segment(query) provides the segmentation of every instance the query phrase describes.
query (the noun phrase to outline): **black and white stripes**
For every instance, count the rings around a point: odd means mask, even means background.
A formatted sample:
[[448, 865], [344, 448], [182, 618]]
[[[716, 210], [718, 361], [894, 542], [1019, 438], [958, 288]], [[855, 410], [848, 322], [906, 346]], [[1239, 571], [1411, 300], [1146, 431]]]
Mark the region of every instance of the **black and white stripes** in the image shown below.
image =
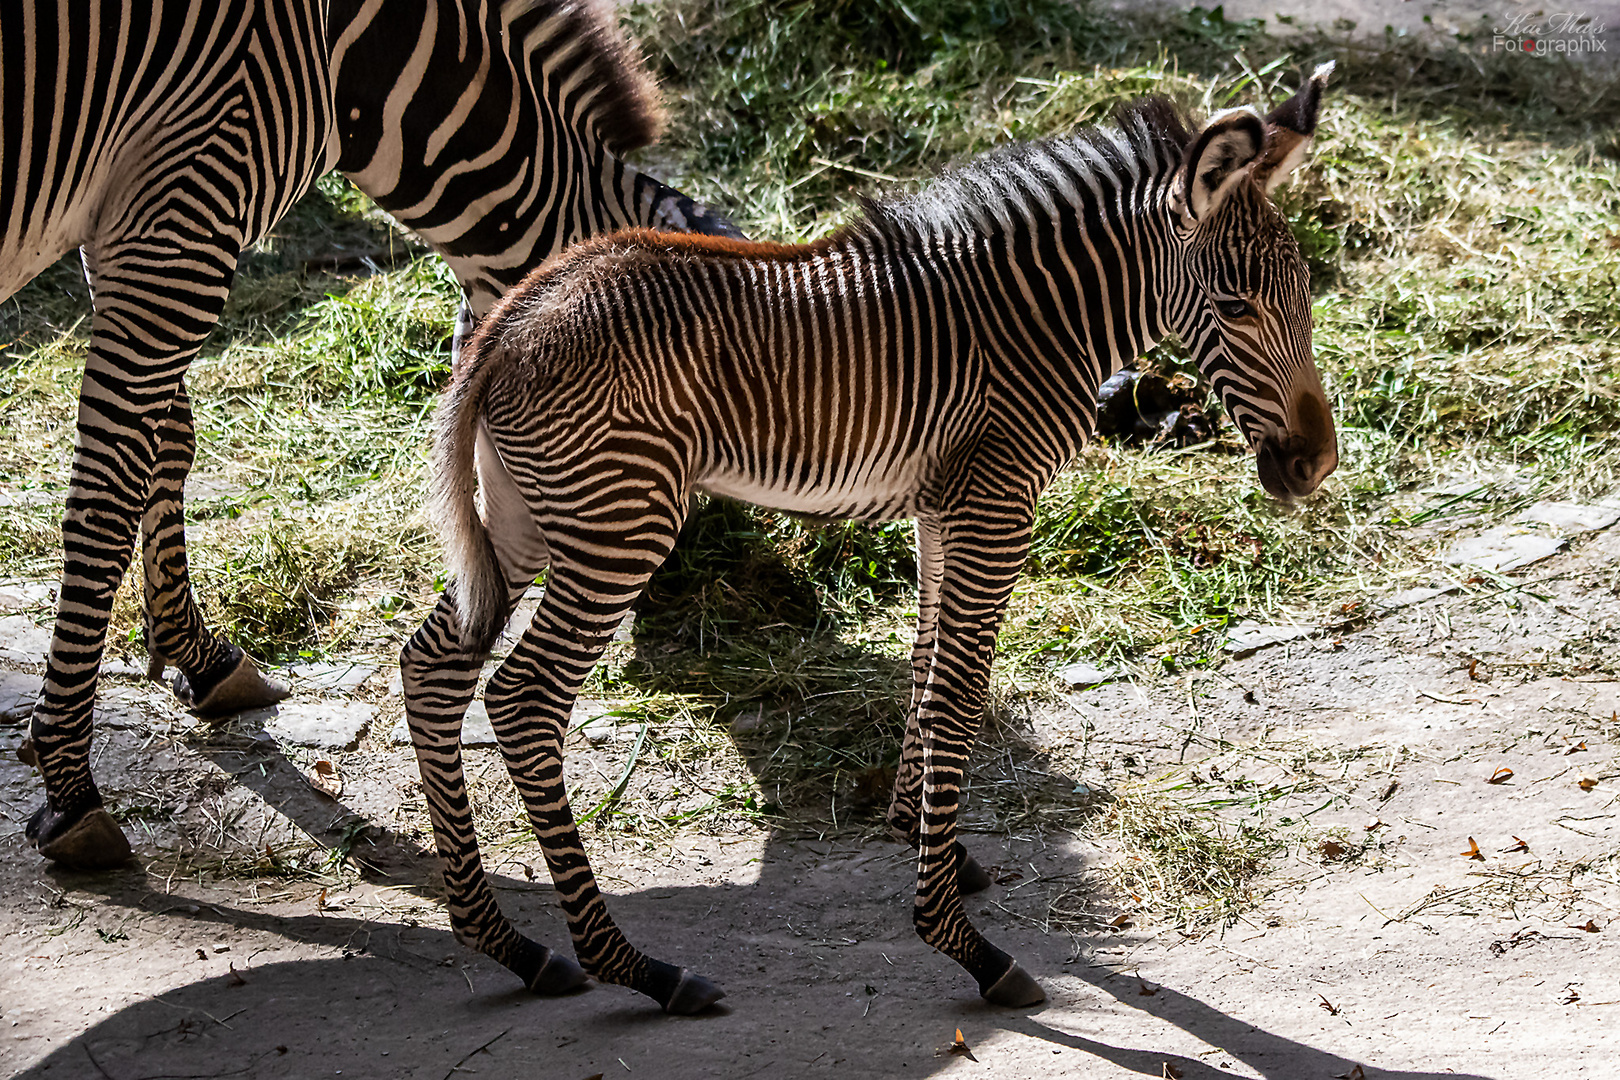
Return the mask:
[[182, 493], [195, 445], [183, 374], [222, 311], [242, 248], [261, 238], [319, 174], [338, 166], [450, 261], [464, 287], [470, 317], [486, 311], [500, 292], [571, 239], [620, 226], [687, 227], [735, 235], [728, 223], [617, 159], [657, 134], [657, 109], [645, 77], [630, 59], [608, 0], [29, 0], [0, 8], [0, 299], [76, 245], [81, 247], [95, 307], [63, 533], [65, 561], [60, 610], [31, 734], [48, 801], [28, 826], [29, 837], [46, 856], [79, 867], [109, 866], [128, 857], [128, 845], [104, 811], [88, 766], [95, 683], [112, 599], [141, 529], [147, 640], [154, 677], [172, 663], [182, 699], [206, 715], [275, 701], [286, 689], [264, 679], [238, 648], [208, 632], [192, 598], [185, 556]]
[[[1041, 1000], [1041, 987], [967, 922], [960, 893], [986, 880], [954, 835], [963, 774], [983, 709], [998, 625], [1028, 550], [1036, 496], [1092, 433], [1098, 385], [1120, 365], [1171, 332], [1184, 339], [1260, 456], [1261, 481], [1281, 497], [1308, 495], [1337, 464], [1335, 433], [1311, 355], [1309, 294], [1301, 254], [1267, 193], [1304, 154], [1327, 71], [1319, 71], [1294, 100], [1265, 120], [1248, 110], [1219, 115], [1195, 133], [1169, 104], [1152, 99], [1122, 111], [1117, 125], [992, 154], [938, 180], [915, 197], [870, 206], [864, 221], [816, 245], [782, 246], [634, 231], [583, 242], [551, 261], [496, 305], [472, 342], [457, 384], [441, 413], [436, 505], [454, 577], [450, 592], [402, 654], [406, 704], [450, 885], [451, 920], [462, 936], [534, 983], [574, 985], [587, 974], [648, 993], [673, 1013], [706, 1007], [720, 989], [635, 950], [608, 917], [574, 826], [562, 780], [561, 741], [576, 694], [618, 624], [672, 546], [694, 490], [820, 517], [917, 520], [920, 586], [912, 707], [889, 824], [920, 851], [914, 922], [924, 941], [961, 962], [989, 1001], [1016, 1006]], [[549, 564], [549, 586], [531, 624], [485, 690], [489, 714], [554, 876], [582, 969], [523, 939], [500, 915], [479, 870], [456, 739], [484, 657], [527, 583]]]

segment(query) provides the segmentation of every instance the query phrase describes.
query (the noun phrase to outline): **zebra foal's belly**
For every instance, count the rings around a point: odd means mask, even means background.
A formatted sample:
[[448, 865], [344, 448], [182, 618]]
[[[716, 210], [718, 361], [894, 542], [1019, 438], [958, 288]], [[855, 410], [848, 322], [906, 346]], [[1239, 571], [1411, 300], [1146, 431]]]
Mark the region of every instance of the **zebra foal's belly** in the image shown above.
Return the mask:
[[863, 465], [831, 469], [819, 477], [813, 469], [772, 478], [729, 469], [711, 469], [698, 477], [695, 485], [700, 491], [806, 517], [836, 520], [886, 521], [915, 516], [918, 468], [911, 466], [882, 468]]

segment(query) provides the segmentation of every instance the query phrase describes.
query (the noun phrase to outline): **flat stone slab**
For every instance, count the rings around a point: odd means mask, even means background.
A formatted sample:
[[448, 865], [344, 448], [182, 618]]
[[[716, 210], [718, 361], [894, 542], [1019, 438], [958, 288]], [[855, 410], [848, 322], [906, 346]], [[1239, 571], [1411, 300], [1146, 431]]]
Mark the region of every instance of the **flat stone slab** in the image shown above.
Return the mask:
[[1280, 643], [1306, 638], [1321, 632], [1321, 628], [1313, 625], [1288, 625], [1266, 624], [1245, 620], [1230, 628], [1224, 650], [1229, 653], [1243, 654]]
[[1489, 572], [1506, 573], [1548, 558], [1563, 548], [1567, 542], [1562, 538], [1528, 531], [1514, 526], [1498, 526], [1477, 536], [1465, 539], [1453, 545], [1442, 557], [1443, 564], [1454, 566], [1470, 566]]
[[354, 748], [377, 711], [373, 706], [358, 702], [321, 701], [284, 703], [243, 714], [241, 721], [261, 724], [265, 732], [279, 742], [327, 750], [345, 750]]
[[[471, 703], [463, 720], [462, 745], [469, 748], [480, 747], [496, 747], [498, 743], [481, 697]], [[590, 699], [581, 699], [576, 702], [570, 724], [577, 726], [588, 721], [613, 707], [611, 703]], [[390, 732], [390, 742], [396, 746], [410, 746], [411, 741], [406, 720], [402, 717], [394, 725]], [[587, 730], [594, 732], [600, 723]]]
[[54, 607], [57, 595], [58, 586], [54, 583], [13, 580], [0, 583], [0, 612], [17, 612]]
[[30, 716], [42, 684], [41, 676], [20, 672], [0, 670], [0, 724], [20, 724]]
[[355, 661], [338, 660], [306, 663], [293, 665], [281, 670], [295, 691], [317, 692], [332, 695], [349, 695], [359, 688], [364, 682], [379, 670], [376, 665]]
[[20, 615], [0, 616], [0, 659], [30, 663], [43, 662], [52, 637], [50, 629], [39, 626], [30, 618]]
[[1080, 689], [1108, 682], [1120, 677], [1121, 672], [1116, 668], [1103, 668], [1087, 662], [1081, 661], [1067, 665], [1055, 672], [1071, 689]]
[[1421, 603], [1456, 591], [1458, 586], [1446, 587], [1416, 587], [1400, 590], [1374, 602], [1377, 608], [1385, 612], [1390, 612]]
[[1582, 504], [1563, 502], [1543, 502], [1531, 506], [1517, 519], [1520, 523], [1548, 525], [1565, 537], [1607, 528], [1620, 520], [1620, 506], [1600, 504]]

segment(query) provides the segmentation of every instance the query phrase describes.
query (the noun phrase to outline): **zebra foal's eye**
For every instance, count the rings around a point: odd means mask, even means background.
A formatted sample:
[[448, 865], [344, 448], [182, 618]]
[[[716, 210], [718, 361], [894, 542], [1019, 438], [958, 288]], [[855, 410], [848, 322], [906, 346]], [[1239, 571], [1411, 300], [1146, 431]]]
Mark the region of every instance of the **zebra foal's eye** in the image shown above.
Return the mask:
[[1213, 302], [1222, 315], [1229, 319], [1236, 319], [1254, 314], [1254, 309], [1246, 300], [1235, 299], [1214, 299]]

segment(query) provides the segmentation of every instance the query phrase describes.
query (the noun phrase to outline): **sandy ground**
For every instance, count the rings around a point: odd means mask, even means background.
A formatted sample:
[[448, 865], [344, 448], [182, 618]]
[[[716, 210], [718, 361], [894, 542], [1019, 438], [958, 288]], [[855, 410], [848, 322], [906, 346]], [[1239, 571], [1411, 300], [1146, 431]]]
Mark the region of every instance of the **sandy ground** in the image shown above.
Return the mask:
[[[758, 832], [596, 840], [593, 853], [618, 920], [650, 952], [705, 972], [729, 990], [724, 1009], [697, 1019], [669, 1019], [632, 992], [604, 986], [559, 1001], [529, 998], [501, 968], [454, 943], [434, 902], [435, 872], [413, 817], [410, 755], [377, 737], [336, 758], [348, 783], [341, 805], [312, 793], [280, 747], [247, 724], [201, 729], [133, 677], [108, 679], [97, 768], [107, 790], [126, 803], [158, 790], [171, 804], [144, 824], [143, 868], [97, 877], [53, 871], [27, 849], [19, 830], [36, 797], [33, 775], [6, 752], [0, 770], [0, 1069], [28, 1077], [458, 1077], [917, 1075], [1183, 1077], [1601, 1077], [1620, 1059], [1620, 977], [1615, 870], [1620, 682], [1582, 671], [1581, 658], [1612, 650], [1620, 622], [1620, 527], [1611, 527], [1528, 569], [1506, 594], [1477, 586], [1400, 609], [1352, 630], [1263, 649], [1212, 672], [1162, 673], [1079, 692], [1032, 717], [1024, 736], [1093, 786], [1151, 774], [1276, 787], [1309, 772], [1336, 798], [1310, 822], [1360, 850], [1352, 861], [1303, 848], [1270, 877], [1267, 897], [1232, 924], [1192, 936], [1131, 915], [1086, 872], [1113, 855], [1052, 828], [969, 837], [981, 860], [1006, 882], [969, 901], [974, 919], [1044, 982], [1050, 1003], [1025, 1014], [988, 1008], [956, 966], [922, 946], [909, 930], [910, 857], [886, 840], [788, 840]], [[359, 852], [384, 870], [375, 883], [258, 880], [248, 873], [261, 839], [305, 833], [333, 846], [357, 813], [375, 825]], [[544, 941], [567, 941], [548, 887], [521, 872], [533, 848], [495, 854], [506, 908]], [[238, 861], [202, 874], [169, 856], [180, 838], [217, 831], [215, 850]], [[579, 739], [570, 768], [614, 770], [627, 748]], [[1081, 933], [1057, 929], [1050, 913], [1077, 901], [1095, 916]], [[973, 1057], [944, 1052], [960, 1027]]]

